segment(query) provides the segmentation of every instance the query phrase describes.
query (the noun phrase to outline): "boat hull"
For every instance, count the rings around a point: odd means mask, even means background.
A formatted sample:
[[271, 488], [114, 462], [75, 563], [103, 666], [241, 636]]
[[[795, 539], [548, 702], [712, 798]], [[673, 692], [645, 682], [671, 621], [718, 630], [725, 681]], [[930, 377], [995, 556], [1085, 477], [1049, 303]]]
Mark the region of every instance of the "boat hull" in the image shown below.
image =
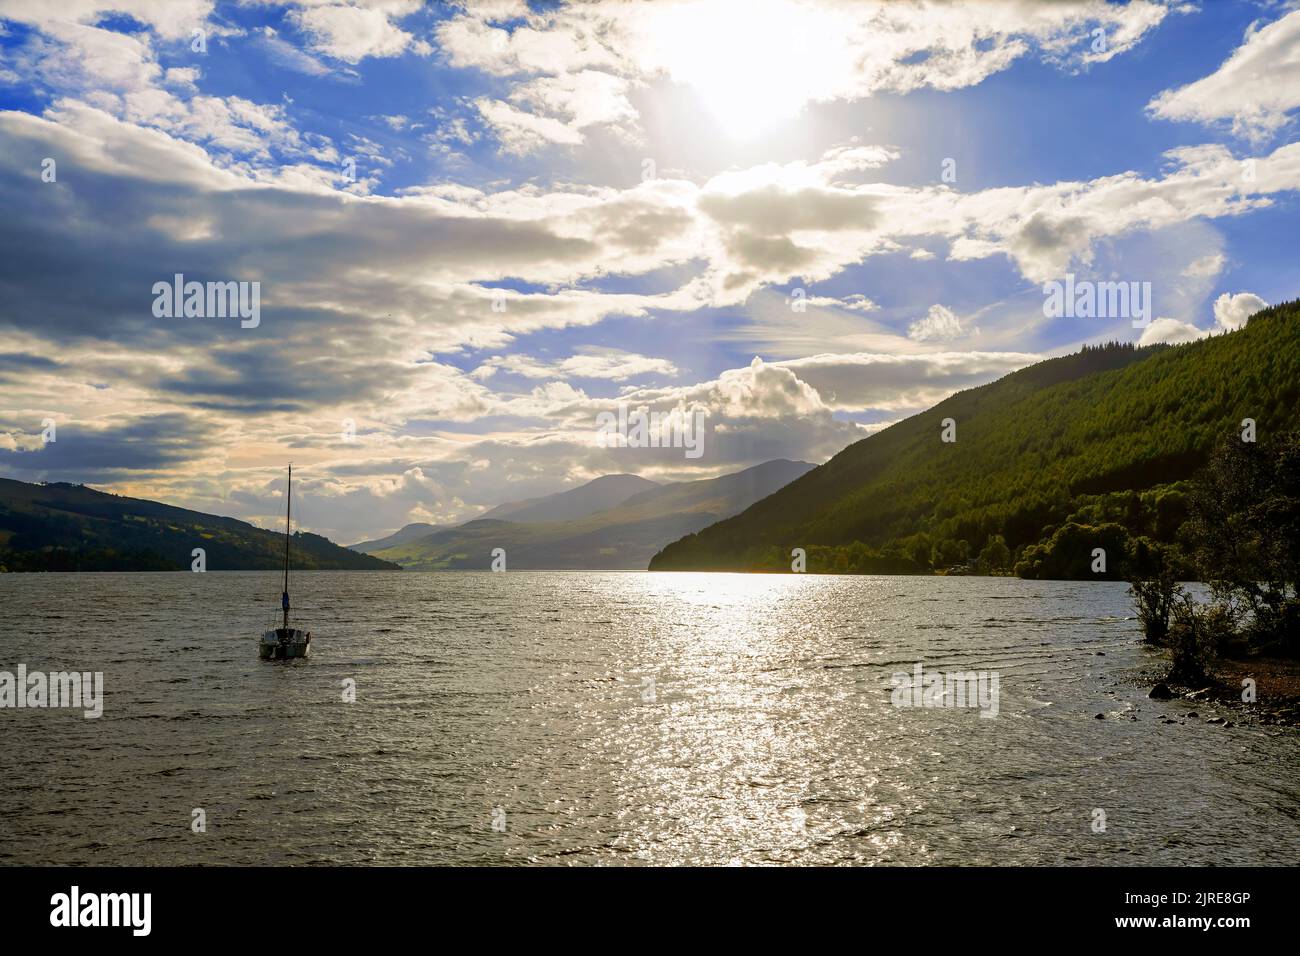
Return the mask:
[[264, 660], [285, 660], [310, 657], [310, 634], [299, 629], [289, 628], [290, 629], [278, 628], [264, 633], [259, 643], [259, 659]]

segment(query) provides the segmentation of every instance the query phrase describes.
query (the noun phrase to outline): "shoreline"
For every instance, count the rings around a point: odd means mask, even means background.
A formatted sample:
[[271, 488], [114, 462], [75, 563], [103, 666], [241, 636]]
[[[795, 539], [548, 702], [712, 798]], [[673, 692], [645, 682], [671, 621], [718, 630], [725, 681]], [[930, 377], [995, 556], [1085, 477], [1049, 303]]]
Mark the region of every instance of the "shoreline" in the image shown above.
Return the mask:
[[[1148, 695], [1153, 700], [1198, 702], [1229, 709], [1239, 722], [1272, 727], [1300, 727], [1300, 661], [1271, 657], [1246, 658], [1221, 658], [1214, 663], [1209, 684], [1198, 687], [1172, 682], [1148, 668], [1143, 668], [1140, 677], [1142, 683], [1151, 685]], [[1184, 719], [1201, 719], [1204, 723], [1232, 726], [1234, 721], [1220, 715], [1202, 714], [1194, 710], [1182, 715]], [[1254, 701], [1243, 700], [1247, 680], [1254, 680]]]

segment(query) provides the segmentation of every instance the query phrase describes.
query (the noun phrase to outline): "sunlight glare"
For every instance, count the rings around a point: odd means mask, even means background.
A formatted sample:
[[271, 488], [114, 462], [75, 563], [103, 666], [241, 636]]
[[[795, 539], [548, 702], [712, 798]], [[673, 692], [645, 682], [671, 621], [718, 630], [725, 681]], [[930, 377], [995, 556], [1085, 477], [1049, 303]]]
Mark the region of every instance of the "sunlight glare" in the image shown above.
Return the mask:
[[696, 0], [657, 9], [649, 28], [650, 56], [673, 80], [693, 88], [717, 120], [722, 131], [735, 138], [751, 138], [797, 115], [807, 102], [823, 97], [836, 88], [836, 74], [845, 71], [844, 29], [837, 30], [833, 14], [784, 0]]

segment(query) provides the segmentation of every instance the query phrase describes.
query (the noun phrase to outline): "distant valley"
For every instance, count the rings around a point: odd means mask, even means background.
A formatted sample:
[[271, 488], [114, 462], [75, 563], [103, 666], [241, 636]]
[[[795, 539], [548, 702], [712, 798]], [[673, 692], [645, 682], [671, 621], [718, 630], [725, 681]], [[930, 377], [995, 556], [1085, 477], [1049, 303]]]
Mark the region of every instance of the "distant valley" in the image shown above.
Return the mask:
[[507, 569], [558, 569], [645, 570], [652, 556], [671, 542], [739, 512], [813, 469], [812, 463], [776, 459], [734, 474], [711, 479], [661, 484], [631, 475], [605, 475], [570, 491], [501, 506], [459, 526], [439, 528], [425, 524], [409, 525], [385, 538], [351, 546], [356, 549], [413, 570], [489, 569], [494, 548], [504, 549]]

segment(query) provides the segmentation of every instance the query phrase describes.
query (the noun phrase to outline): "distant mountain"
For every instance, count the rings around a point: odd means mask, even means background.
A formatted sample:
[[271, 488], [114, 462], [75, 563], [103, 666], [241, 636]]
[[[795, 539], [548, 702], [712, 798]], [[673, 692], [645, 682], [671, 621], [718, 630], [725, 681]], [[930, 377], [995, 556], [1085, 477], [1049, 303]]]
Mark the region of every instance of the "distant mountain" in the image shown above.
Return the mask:
[[[208, 571], [277, 569], [283, 564], [284, 536], [232, 518], [209, 515], [146, 500], [118, 496], [67, 483], [35, 484], [0, 478], [0, 569], [11, 571], [120, 570], [190, 570], [193, 548], [204, 548]], [[298, 531], [292, 537], [291, 558], [294, 569], [396, 570], [395, 564], [345, 549], [318, 535]]]
[[[1244, 329], [1176, 346], [1108, 345], [1035, 364], [987, 385], [959, 392], [934, 407], [853, 444], [816, 469], [735, 516], [668, 545], [650, 564], [651, 570], [790, 570], [792, 549], [805, 548], [808, 571], [929, 571], [968, 565], [1038, 577], [1065, 563], [1080, 566], [1090, 578], [1091, 547], [1105, 540], [1111, 576], [1122, 573], [1123, 551], [1143, 537], [1159, 543], [1173, 543], [1186, 511], [1186, 482], [1205, 461], [1218, 441], [1241, 441], [1243, 419], [1253, 419], [1261, 441], [1292, 428], [1300, 415], [1300, 303], [1292, 302], [1256, 313]], [[946, 418], [955, 422], [955, 442], [941, 441]], [[1090, 541], [1082, 557], [1054, 554]]]
[[[810, 463], [777, 460], [719, 478], [661, 485], [644, 481], [643, 489], [612, 507], [569, 520], [537, 522], [480, 518], [455, 528], [439, 530], [425, 538], [380, 551], [378, 556], [415, 570], [489, 569], [495, 547], [506, 550], [507, 569], [645, 569], [651, 557], [668, 542], [736, 513], [814, 467]], [[622, 479], [634, 476], [607, 476]]]
[[[515, 522], [538, 522], [573, 520], [614, 506], [635, 494], [660, 487], [658, 483], [629, 474], [617, 474], [599, 477], [576, 488], [563, 492], [502, 504], [479, 516], [476, 520], [508, 519]], [[464, 525], [442, 526], [425, 523], [411, 523], [384, 538], [348, 545], [352, 550], [369, 554], [397, 547], [442, 531], [455, 529]]]
[[565, 521], [577, 519], [614, 507], [637, 493], [657, 487], [659, 483], [630, 474], [613, 474], [599, 477], [574, 489], [554, 494], [501, 505], [481, 515], [479, 519], [498, 519], [527, 523]]
[[777, 459], [718, 478], [664, 484], [639, 493], [627, 499], [606, 514], [622, 521], [649, 519], [658, 515], [681, 513], [715, 514], [722, 518], [774, 492], [815, 467], [808, 462]]
[[440, 526], [427, 523], [410, 523], [386, 537], [345, 546], [351, 550], [363, 553], [370, 554], [383, 549], [403, 544], [429, 535], [439, 530]]

